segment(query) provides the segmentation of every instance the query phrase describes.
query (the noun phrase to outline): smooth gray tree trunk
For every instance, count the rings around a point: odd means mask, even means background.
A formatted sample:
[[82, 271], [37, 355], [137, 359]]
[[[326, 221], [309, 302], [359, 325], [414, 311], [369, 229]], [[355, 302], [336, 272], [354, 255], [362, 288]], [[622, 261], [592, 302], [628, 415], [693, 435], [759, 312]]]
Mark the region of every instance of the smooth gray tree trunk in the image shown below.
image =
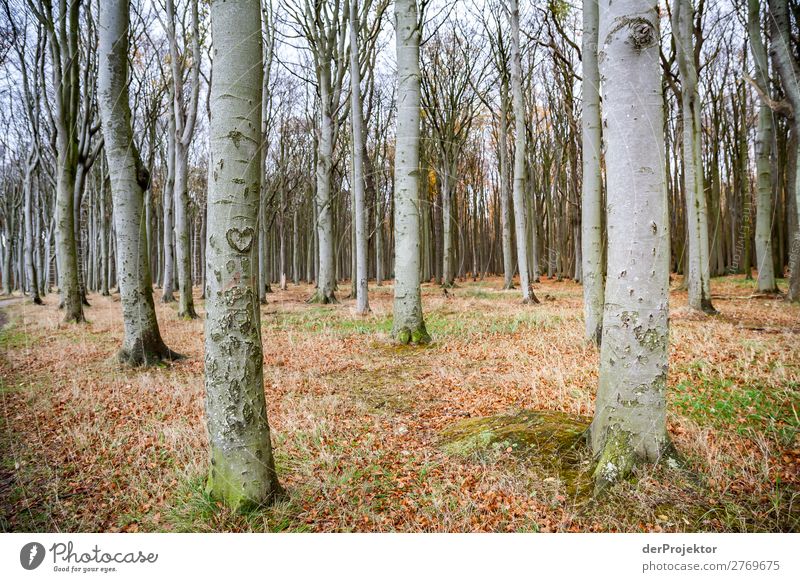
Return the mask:
[[[773, 143], [775, 139], [775, 130], [773, 122], [773, 112], [765, 100], [761, 99], [758, 106], [758, 123], [754, 147], [756, 155], [756, 219], [755, 236], [756, 258], [758, 273], [758, 291], [770, 293], [777, 291], [773, 262], [772, 243], [773, 200], [772, 169]], [[768, 57], [761, 35], [761, 16], [759, 0], [748, 0], [748, 33], [755, 71], [755, 80], [766, 97], [770, 96], [770, 85]]]
[[509, 106], [507, 77], [502, 73], [503, 77], [501, 85], [500, 108], [498, 128], [499, 136], [498, 142], [500, 170], [499, 174], [500, 186], [501, 230], [504, 276], [504, 289], [513, 289], [513, 279], [515, 270], [512, 246], [511, 217], [510, 183], [508, 153], [508, 112]]
[[397, 70], [397, 108], [395, 166], [395, 273], [393, 322], [392, 335], [399, 342], [405, 344], [423, 344], [431, 341], [423, 319], [420, 282], [420, 104], [420, 68], [419, 64], [421, 28], [416, 0], [395, 0]]
[[38, 151], [32, 151], [26, 163], [23, 189], [24, 194], [23, 209], [24, 226], [25, 233], [24, 256], [26, 278], [33, 303], [41, 305], [42, 301], [39, 295], [39, 288], [36, 269], [34, 263], [34, 233], [33, 220], [34, 210], [33, 206], [34, 196], [34, 173], [39, 162], [39, 156]]
[[351, 101], [353, 168], [353, 185], [355, 216], [355, 239], [356, 271], [353, 275], [355, 280], [356, 302], [356, 312], [363, 315], [370, 312], [368, 297], [368, 232], [366, 203], [365, 162], [364, 125], [361, 96], [358, 39], [358, 0], [350, 0], [349, 10], [350, 16], [350, 55]]
[[608, 255], [608, 277], [606, 286], [600, 372], [595, 414], [591, 429], [591, 444], [598, 461], [594, 476], [597, 489], [624, 478], [638, 461], [657, 462], [668, 446], [665, 401], [667, 382], [669, 259], [669, 240], [663, 133], [664, 121], [659, 45], [659, 13], [657, 0], [600, 0], [600, 69], [603, 97], [603, 116], [606, 142]]
[[167, 148], [167, 173], [165, 186], [162, 192], [163, 202], [163, 243], [164, 251], [162, 294], [161, 301], [165, 303], [174, 302], [174, 245], [173, 241], [174, 235], [174, 217], [173, 213], [175, 197], [174, 193], [175, 175], [175, 128], [174, 109], [170, 108], [168, 115]]
[[166, 0], [167, 22], [167, 33], [170, 49], [170, 59], [172, 75], [172, 92], [174, 115], [174, 182], [173, 186], [174, 206], [175, 258], [177, 267], [179, 291], [178, 317], [185, 319], [193, 319], [198, 317], [194, 308], [191, 252], [188, 181], [188, 152], [192, 141], [197, 114], [199, 85], [200, 52], [199, 45], [199, 22], [197, 0], [189, 0], [192, 24], [191, 31], [192, 54], [189, 75], [189, 103], [184, 103], [184, 91], [183, 68], [181, 64], [187, 56], [179, 54], [175, 24], [175, 11], [174, 0]]
[[258, 0], [215, 0], [211, 5], [211, 25], [215, 49], [214, 72], [210, 97], [212, 114], [210, 126], [212, 176], [208, 191], [206, 322], [205, 326], [206, 414], [211, 450], [211, 465], [206, 492], [235, 509], [244, 509], [272, 502], [284, 495], [275, 470], [264, 390], [260, 309], [256, 285], [258, 278], [257, 246], [261, 176], [260, 155], [261, 140], [262, 46], [260, 4]]
[[509, 6], [511, 29], [511, 78], [515, 124], [515, 148], [513, 190], [513, 200], [516, 237], [517, 263], [520, 276], [520, 283], [522, 291], [523, 303], [529, 303], [534, 301], [530, 282], [528, 266], [528, 251], [526, 209], [525, 200], [525, 184], [526, 170], [525, 166], [526, 148], [525, 106], [522, 90], [522, 74], [519, 25], [519, 9], [517, 0], [510, 0]]
[[178, 356], [166, 347], [160, 335], [153, 300], [149, 253], [145, 252], [146, 246], [146, 230], [143, 218], [144, 190], [148, 187], [149, 176], [141, 161], [133, 139], [128, 92], [128, 66], [129, 0], [104, 0], [99, 14], [98, 75], [98, 99], [113, 199], [119, 269], [119, 280], [124, 326], [123, 344], [118, 356], [121, 362], [133, 365], [150, 365], [165, 359], [173, 360]]
[[703, 178], [701, 103], [698, 88], [697, 66], [695, 61], [693, 17], [694, 11], [692, 0], [677, 0], [673, 6], [672, 23], [681, 80], [681, 104], [683, 123], [683, 153], [686, 199], [688, 256], [687, 283], [690, 308], [710, 314], [717, 313], [711, 302], [708, 225], [707, 206]]
[[599, 8], [598, 0], [583, 0], [582, 81], [583, 108], [582, 115], [583, 172], [581, 201], [580, 274], [583, 282], [585, 338], [599, 345], [601, 341], [604, 286], [604, 277], [602, 243], [602, 188], [601, 165], [601, 120], [599, 90], [598, 47]]
[[[791, 51], [791, 33], [788, 8], [789, 4], [788, 0], [769, 0], [771, 47], [771, 55], [781, 80], [782, 85], [792, 109], [795, 140], [795, 151], [787, 153], [795, 158], [794, 171], [795, 182], [794, 187], [795, 203], [794, 208], [797, 215], [797, 224], [800, 225], [800, 64]], [[790, 282], [788, 300], [794, 302], [800, 302], [800, 228], [794, 233], [795, 237], [790, 246]]]

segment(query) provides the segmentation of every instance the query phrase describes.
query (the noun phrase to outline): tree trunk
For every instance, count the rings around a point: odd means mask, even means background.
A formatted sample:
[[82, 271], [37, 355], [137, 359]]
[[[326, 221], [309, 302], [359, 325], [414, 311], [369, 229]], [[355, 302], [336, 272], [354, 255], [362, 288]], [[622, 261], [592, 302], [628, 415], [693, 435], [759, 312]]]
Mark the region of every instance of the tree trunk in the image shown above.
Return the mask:
[[501, 85], [500, 106], [498, 129], [499, 166], [500, 164], [499, 187], [500, 196], [502, 251], [503, 255], [504, 289], [513, 289], [514, 266], [513, 259], [511, 223], [511, 205], [509, 188], [510, 182], [508, 156], [508, 85], [507, 78], [504, 74]]
[[109, 287], [109, 234], [109, 219], [107, 206], [106, 177], [104, 173], [101, 176], [100, 195], [101, 243], [100, 277], [101, 293], [104, 296], [110, 296]]
[[309, 302], [326, 304], [338, 302], [335, 296], [336, 274], [336, 267], [334, 259], [333, 213], [331, 191], [331, 178], [333, 159], [333, 122], [330, 103], [328, 74], [323, 73], [320, 85], [321, 94], [321, 118], [319, 148], [316, 169], [316, 226], [318, 238], [318, 254], [317, 291]]
[[599, 345], [601, 341], [604, 283], [604, 273], [602, 261], [602, 192], [601, 161], [601, 121], [599, 91], [598, 44], [599, 9], [597, 0], [583, 0], [583, 14], [582, 69], [583, 73], [582, 90], [583, 97], [582, 132], [583, 171], [581, 209], [581, 276], [583, 280], [585, 332], [586, 339]]
[[677, 48], [678, 61], [681, 77], [681, 102], [683, 126], [684, 177], [685, 181], [689, 253], [687, 275], [689, 306], [693, 309], [712, 314], [716, 313], [711, 301], [707, 205], [703, 182], [702, 145], [702, 130], [700, 113], [701, 103], [698, 90], [697, 65], [695, 60], [693, 20], [694, 12], [692, 0], [676, 0], [672, 15], [672, 26]]
[[118, 355], [120, 362], [135, 365], [150, 365], [164, 359], [173, 360], [177, 355], [165, 346], [160, 335], [153, 302], [151, 276], [148, 253], [142, 251], [146, 242], [146, 230], [143, 218], [143, 192], [148, 186], [149, 174], [142, 164], [133, 141], [127, 84], [129, 0], [109, 0], [101, 7], [99, 23], [98, 101], [111, 183], [119, 260], [119, 283], [125, 332], [122, 347]]
[[38, 152], [33, 152], [27, 162], [25, 170], [24, 185], [24, 200], [23, 204], [25, 235], [24, 256], [26, 276], [32, 300], [36, 304], [41, 305], [42, 301], [39, 295], [39, 288], [36, 269], [34, 263], [34, 239], [33, 216], [35, 210], [33, 207], [33, 185], [34, 178], [33, 174], [38, 163]]
[[666, 388], [668, 333], [669, 240], [666, 187], [663, 159], [663, 108], [659, 45], [659, 16], [657, 0], [601, 0], [600, 47], [604, 56], [599, 65], [603, 90], [603, 115], [607, 149], [607, 192], [608, 272], [603, 319], [600, 373], [595, 415], [591, 428], [591, 444], [598, 461], [595, 473], [596, 490], [625, 477], [637, 461], [656, 462], [667, 448], [665, 394]]
[[356, 271], [353, 275], [355, 279], [356, 301], [356, 312], [363, 315], [370, 312], [368, 297], [368, 234], [364, 168], [365, 164], [364, 154], [365, 150], [360, 81], [360, 71], [358, 47], [358, 11], [357, 0], [350, 0], [350, 47], [351, 105], [353, 161], [353, 183], [355, 214], [355, 239]]
[[175, 145], [175, 179], [174, 183], [175, 235], [175, 250], [179, 289], [178, 308], [178, 317], [185, 319], [194, 319], [198, 317], [194, 307], [191, 271], [190, 232], [188, 184], [188, 149], [177, 139]]
[[423, 320], [420, 283], [420, 179], [420, 75], [419, 58], [421, 33], [416, 0], [395, 0], [397, 68], [397, 108], [395, 166], [395, 206], [394, 210], [395, 234], [395, 269], [393, 337], [401, 343], [426, 344], [431, 340]]
[[[784, 90], [793, 112], [794, 140], [795, 150], [787, 155], [793, 156], [795, 208], [797, 215], [798, 225], [800, 222], [800, 65], [790, 49], [792, 45], [788, 6], [788, 0], [769, 0], [770, 20], [770, 34], [772, 38], [771, 49], [771, 55], [779, 74]], [[790, 259], [790, 285], [788, 300], [794, 302], [800, 302], [800, 229], [799, 227], [791, 244]]]
[[515, 147], [513, 197], [516, 236], [517, 262], [520, 275], [520, 284], [522, 289], [523, 303], [529, 303], [535, 300], [531, 290], [528, 267], [527, 228], [525, 205], [525, 167], [526, 145], [525, 108], [522, 90], [522, 77], [519, 22], [519, 10], [517, 0], [511, 0], [509, 5], [512, 37], [511, 79], [513, 98], [513, 106], [515, 121]]
[[211, 4], [211, 24], [216, 51], [210, 99], [213, 115], [210, 122], [211, 156], [214, 172], [208, 191], [207, 256], [208, 281], [207, 312], [205, 330], [206, 412], [211, 451], [211, 465], [206, 492], [236, 510], [274, 502], [284, 494], [275, 471], [263, 383], [263, 363], [259, 305], [256, 283], [258, 279], [256, 250], [261, 176], [260, 161], [261, 109], [252, 105], [261, 102], [263, 68], [252, 64], [262, 60], [259, 0], [228, 0]]
[[164, 263], [161, 301], [165, 303], [174, 302], [174, 250], [173, 241], [174, 235], [173, 212], [175, 196], [175, 131], [174, 110], [170, 109], [168, 116], [169, 127], [167, 133], [168, 144], [167, 149], [167, 174], [164, 188], [162, 193], [163, 201], [163, 229]]
[[[758, 107], [758, 124], [755, 143], [756, 163], [756, 221], [755, 232], [756, 262], [758, 270], [758, 291], [770, 293], [777, 291], [774, 271], [772, 247], [773, 192], [772, 179], [772, 158], [775, 135], [772, 110], [762, 97]], [[755, 70], [755, 79], [767, 98], [770, 94], [770, 81], [768, 71], [767, 52], [762, 41], [760, 22], [760, 0], [748, 0], [748, 33]]]

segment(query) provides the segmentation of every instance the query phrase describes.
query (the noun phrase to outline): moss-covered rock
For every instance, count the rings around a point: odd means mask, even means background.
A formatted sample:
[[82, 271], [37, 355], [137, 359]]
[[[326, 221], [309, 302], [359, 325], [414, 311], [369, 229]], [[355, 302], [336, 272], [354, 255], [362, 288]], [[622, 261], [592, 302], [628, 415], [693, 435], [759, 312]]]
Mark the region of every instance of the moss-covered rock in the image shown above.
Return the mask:
[[557, 475], [571, 495], [583, 490], [591, 483], [591, 476], [587, 474], [591, 467], [591, 454], [586, 446], [585, 435], [590, 423], [590, 419], [555, 411], [523, 411], [516, 414], [462, 420], [442, 431], [441, 446], [447, 453], [460, 456], [467, 456], [484, 453], [509, 452], [543, 469], [548, 473]]
[[562, 457], [583, 443], [582, 437], [589, 425], [589, 419], [571, 416], [565, 413], [552, 411], [524, 411], [514, 415], [505, 415], [463, 420], [445, 429], [442, 434], [442, 447], [451, 454], [466, 455], [484, 449], [505, 449], [512, 448], [512, 452], [527, 455], [550, 455], [556, 457]]

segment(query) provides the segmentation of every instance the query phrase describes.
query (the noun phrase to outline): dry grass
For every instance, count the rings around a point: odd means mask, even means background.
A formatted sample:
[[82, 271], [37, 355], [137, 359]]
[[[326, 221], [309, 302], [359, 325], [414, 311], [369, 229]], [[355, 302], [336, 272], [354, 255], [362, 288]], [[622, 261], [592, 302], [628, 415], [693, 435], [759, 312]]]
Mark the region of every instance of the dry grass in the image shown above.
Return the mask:
[[326, 308], [304, 304], [312, 289], [305, 285], [274, 293], [262, 311], [266, 391], [280, 474], [291, 500], [273, 509], [238, 515], [219, 507], [202, 494], [207, 449], [203, 412], [202, 321], [179, 321], [174, 305], [158, 306], [163, 335], [171, 348], [190, 357], [176, 364], [144, 371], [119, 369], [113, 357], [123, 333], [117, 301], [92, 295], [88, 326], [61, 326], [54, 295], [43, 309], [26, 303], [9, 307], [10, 325], [0, 333], [0, 458], [0, 529], [7, 531], [264, 531], [797, 531], [800, 527], [800, 419], [800, 308], [769, 298], [749, 298], [754, 288], [738, 276], [714, 280], [718, 318], [687, 314], [685, 293], [673, 292], [669, 414], [669, 431], [691, 470], [646, 469], [599, 501], [575, 493], [545, 462], [500, 450], [465, 456], [447, 454], [440, 444], [441, 431], [459, 420], [531, 408], [591, 416], [599, 355], [582, 341], [581, 288], [572, 282], [544, 282], [537, 286], [541, 306], [521, 306], [517, 292], [500, 292], [501, 281], [463, 282], [446, 298], [438, 287], [425, 286], [424, 305], [434, 344], [426, 348], [400, 348], [390, 342], [391, 287], [371, 288], [372, 316], [355, 317], [351, 300]]

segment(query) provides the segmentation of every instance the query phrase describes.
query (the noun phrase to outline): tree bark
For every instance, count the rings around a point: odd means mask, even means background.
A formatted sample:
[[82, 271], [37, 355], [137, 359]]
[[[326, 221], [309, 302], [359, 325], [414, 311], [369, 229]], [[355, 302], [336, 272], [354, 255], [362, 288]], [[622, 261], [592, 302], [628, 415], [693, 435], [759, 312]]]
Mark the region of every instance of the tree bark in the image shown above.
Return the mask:
[[499, 186], [500, 196], [502, 250], [503, 254], [504, 289], [513, 289], [514, 267], [512, 245], [511, 216], [511, 204], [509, 188], [510, 184], [508, 153], [508, 83], [507, 76], [502, 73], [503, 77], [501, 84], [500, 107], [498, 130], [498, 141], [500, 173], [499, 178], [500, 182]]
[[175, 302], [174, 293], [174, 221], [173, 214], [175, 195], [174, 196], [175, 172], [175, 130], [174, 109], [171, 108], [168, 114], [169, 126], [168, 130], [167, 161], [167, 174], [164, 188], [162, 193], [163, 201], [163, 229], [164, 263], [161, 301], [165, 303]]
[[420, 179], [420, 73], [419, 58], [421, 29], [416, 0], [395, 0], [397, 68], [397, 109], [395, 163], [395, 269], [393, 337], [402, 344], [423, 344], [431, 341], [423, 319], [420, 282]]
[[[772, 293], [777, 291], [773, 262], [772, 243], [773, 200], [772, 167], [773, 143], [775, 139], [775, 131], [773, 121], [773, 112], [765, 100], [760, 99], [758, 109], [758, 124], [754, 148], [756, 155], [756, 215], [755, 238], [756, 261], [758, 270], [758, 292]], [[770, 82], [768, 68], [767, 52], [762, 41], [760, 22], [761, 17], [759, 0], [748, 0], [748, 33], [755, 70], [755, 79], [766, 97], [770, 95]]]
[[141, 161], [133, 139], [127, 84], [128, 80], [128, 52], [129, 0], [107, 0], [101, 7], [99, 22], [98, 106], [100, 111], [111, 183], [119, 260], [119, 283], [125, 332], [122, 347], [118, 355], [120, 362], [133, 365], [150, 365], [163, 360], [173, 360], [178, 356], [166, 347], [161, 338], [154, 307], [148, 253], [143, 251], [146, 244], [146, 230], [143, 218], [143, 192], [148, 186], [149, 176]]
[[[793, 115], [792, 120], [795, 138], [794, 142], [795, 151], [788, 154], [794, 156], [794, 180], [795, 210], [797, 214], [798, 226], [800, 224], [800, 65], [791, 50], [792, 44], [788, 8], [789, 0], [769, 0], [770, 20], [770, 34], [772, 38], [771, 49], [771, 56], [778, 72], [788, 101], [791, 105]], [[787, 300], [794, 302], [800, 302], [800, 228], [798, 228], [791, 243], [790, 258], [790, 286]]]
[[351, 103], [353, 159], [353, 182], [355, 217], [356, 271], [353, 275], [356, 281], [356, 312], [363, 315], [370, 312], [368, 297], [368, 234], [366, 202], [365, 163], [364, 154], [365, 150], [364, 135], [365, 137], [360, 84], [361, 80], [360, 75], [358, 40], [358, 0], [350, 0], [349, 10], [350, 14], [350, 47]]
[[583, 282], [585, 335], [586, 339], [599, 345], [601, 341], [604, 282], [604, 271], [602, 261], [602, 190], [601, 163], [601, 119], [599, 90], [598, 41], [599, 11], [598, 0], [583, 0], [582, 80], [583, 108], [582, 116], [583, 172], [581, 203], [581, 277]]
[[262, 346], [258, 294], [255, 286], [258, 279], [256, 245], [259, 214], [261, 125], [262, 55], [260, 4], [257, 0], [215, 0], [211, 5], [211, 23], [215, 49], [215, 68], [210, 97], [213, 114], [210, 121], [212, 177], [208, 191], [207, 260], [207, 314], [205, 327], [206, 413], [211, 449], [211, 465], [206, 492], [235, 509], [243, 509], [273, 502], [284, 495], [275, 471], [264, 391]]
[[603, 90], [603, 116], [607, 148], [607, 188], [608, 272], [603, 319], [600, 373], [595, 415], [590, 432], [592, 448], [598, 460], [594, 475], [597, 490], [627, 476], [637, 461], [656, 462], [667, 448], [665, 395], [666, 389], [668, 333], [669, 239], [664, 154], [662, 85], [659, 58], [659, 13], [657, 0], [601, 0], [600, 5], [600, 71]]
[[535, 300], [532, 294], [528, 266], [527, 226], [525, 202], [525, 165], [526, 147], [525, 108], [522, 90], [522, 77], [519, 24], [519, 9], [517, 0], [511, 0], [509, 4], [511, 31], [512, 54], [511, 59], [511, 78], [515, 124], [515, 148], [513, 190], [513, 197], [516, 237], [517, 263], [520, 276], [520, 284], [522, 289], [523, 303], [529, 303]]
[[681, 103], [683, 122], [684, 177], [686, 188], [686, 198], [689, 252], [687, 275], [689, 306], [693, 309], [711, 314], [717, 313], [711, 302], [709, 248], [707, 206], [703, 180], [702, 148], [701, 104], [698, 88], [697, 68], [694, 37], [694, 10], [692, 0], [676, 0], [672, 15], [672, 27], [677, 49], [678, 61], [681, 78]]

